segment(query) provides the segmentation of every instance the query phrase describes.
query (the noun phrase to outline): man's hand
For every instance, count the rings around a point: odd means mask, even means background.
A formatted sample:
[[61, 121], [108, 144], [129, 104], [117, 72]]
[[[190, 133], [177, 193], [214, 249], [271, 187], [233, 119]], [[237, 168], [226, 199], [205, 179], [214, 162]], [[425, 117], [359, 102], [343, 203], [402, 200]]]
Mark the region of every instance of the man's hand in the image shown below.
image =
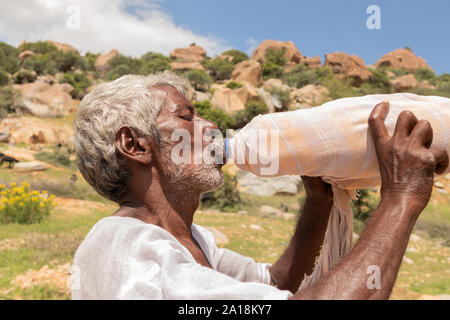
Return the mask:
[[369, 118], [369, 128], [374, 142], [379, 164], [381, 180], [381, 201], [388, 199], [393, 200], [403, 198], [416, 206], [418, 214], [424, 209], [430, 198], [434, 181], [434, 173], [443, 173], [448, 166], [449, 158], [445, 149], [432, 145], [433, 131], [429, 122], [425, 120], [418, 120], [411, 111], [400, 112], [393, 136], [390, 136], [384, 122], [389, 110], [389, 102], [384, 102], [377, 105], [373, 110]]

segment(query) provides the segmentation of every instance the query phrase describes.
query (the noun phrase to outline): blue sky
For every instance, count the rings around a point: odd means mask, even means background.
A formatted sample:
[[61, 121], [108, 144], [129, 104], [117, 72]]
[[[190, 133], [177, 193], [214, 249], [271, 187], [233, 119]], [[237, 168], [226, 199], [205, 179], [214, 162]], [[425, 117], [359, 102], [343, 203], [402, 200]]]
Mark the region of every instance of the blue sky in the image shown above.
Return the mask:
[[[213, 57], [231, 47], [250, 53], [262, 40], [271, 39], [283, 41], [292, 40], [305, 56], [320, 56], [323, 60], [326, 53], [340, 51], [360, 56], [369, 65], [385, 54], [395, 49], [409, 46], [418, 55], [424, 58], [437, 73], [450, 72], [450, 0], [317, 0], [305, 1], [295, 0], [260, 1], [240, 0], [71, 0], [0, 0], [0, 40], [16, 46], [23, 40], [30, 41], [52, 40], [71, 44], [81, 52], [107, 52], [114, 48], [127, 55], [139, 56], [149, 51], [156, 51], [167, 55], [175, 48], [187, 47], [190, 43], [195, 42], [205, 48], [209, 56]], [[379, 5], [381, 12], [381, 30], [369, 30], [365, 23], [369, 16], [366, 12], [369, 5]]]
[[[368, 64], [372, 64], [384, 54], [397, 48], [408, 46], [418, 55], [424, 57], [437, 73], [450, 72], [450, 0], [434, 0], [424, 1], [412, 0], [406, 1], [394, 0], [386, 1], [366, 0], [327, 1], [323, 0], [305, 1], [280, 0], [274, 1], [261, 0], [255, 1], [229, 0], [225, 1], [197, 0], [169, 0], [160, 2], [160, 7], [171, 16], [177, 25], [185, 26], [194, 32], [200, 34], [211, 34], [223, 40], [224, 44], [247, 52], [250, 46], [249, 39], [254, 39], [258, 44], [265, 39], [292, 40], [305, 56], [321, 56], [322, 62], [326, 53], [340, 51], [358, 55]], [[369, 16], [366, 12], [367, 7], [372, 4], [379, 5], [381, 12], [381, 30], [369, 30], [366, 26], [366, 21]]]

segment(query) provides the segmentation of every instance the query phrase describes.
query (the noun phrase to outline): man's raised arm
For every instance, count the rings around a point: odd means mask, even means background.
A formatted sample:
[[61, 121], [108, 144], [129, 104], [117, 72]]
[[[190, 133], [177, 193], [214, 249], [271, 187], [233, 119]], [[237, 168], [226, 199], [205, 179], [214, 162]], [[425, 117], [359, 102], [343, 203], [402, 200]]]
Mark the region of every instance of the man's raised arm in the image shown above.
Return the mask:
[[[393, 136], [389, 136], [384, 120], [389, 110], [389, 103], [381, 103], [374, 108], [369, 119], [369, 129], [374, 142], [378, 160], [382, 184], [380, 203], [370, 219], [367, 226], [353, 250], [347, 255], [317, 282], [311, 286], [296, 293], [291, 299], [388, 299], [394, 283], [414, 225], [421, 212], [426, 206], [430, 198], [434, 179], [434, 173], [443, 173], [448, 166], [449, 160], [446, 150], [432, 145], [433, 131], [428, 121], [422, 120], [418, 121], [412, 112], [404, 111], [399, 116]], [[368, 278], [379, 272], [380, 278], [380, 287], [372, 286]]]

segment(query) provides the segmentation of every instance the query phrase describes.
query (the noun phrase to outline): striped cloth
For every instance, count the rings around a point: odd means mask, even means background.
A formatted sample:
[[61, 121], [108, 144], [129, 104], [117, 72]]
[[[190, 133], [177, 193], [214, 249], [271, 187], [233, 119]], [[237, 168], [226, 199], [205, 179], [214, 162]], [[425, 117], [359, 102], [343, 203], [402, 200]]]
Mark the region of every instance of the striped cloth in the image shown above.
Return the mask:
[[[386, 100], [390, 103], [390, 110], [385, 121], [388, 131], [392, 136], [400, 111], [411, 110], [418, 119], [427, 119], [433, 128], [433, 144], [445, 147], [450, 155], [450, 99], [436, 96], [422, 96], [406, 93], [397, 94], [371, 95], [360, 97], [346, 98], [328, 102], [319, 107], [257, 116], [230, 140], [228, 148], [233, 162], [240, 168], [260, 176], [303, 175], [310, 176], [321, 176], [323, 180], [331, 184], [334, 192], [334, 203], [324, 243], [313, 273], [305, 278], [301, 285], [300, 289], [307, 287], [314, 282], [343, 256], [351, 250], [353, 229], [351, 201], [355, 196], [357, 189], [379, 186], [381, 182], [375, 148], [368, 129], [368, 118], [375, 105]], [[267, 141], [267, 148], [261, 146], [263, 141]], [[278, 168], [274, 165], [278, 160]]]

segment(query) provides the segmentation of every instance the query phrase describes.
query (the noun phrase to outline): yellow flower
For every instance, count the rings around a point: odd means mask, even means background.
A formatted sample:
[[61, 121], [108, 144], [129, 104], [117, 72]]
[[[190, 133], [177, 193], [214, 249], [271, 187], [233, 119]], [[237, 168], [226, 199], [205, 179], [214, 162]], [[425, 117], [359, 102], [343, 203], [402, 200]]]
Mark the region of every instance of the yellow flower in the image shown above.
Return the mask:
[[28, 183], [24, 181], [22, 182], [22, 186], [27, 188], [28, 187], [30, 186], [29, 183]]
[[4, 184], [0, 184], [0, 189], [2, 189], [6, 187], [6, 185]]
[[16, 185], [16, 182], [11, 182], [10, 185], [10, 187], [16, 187], [17, 183]]
[[7, 192], [6, 191], [2, 191], [1, 190], [0, 195], [4, 195], [3, 196], [7, 194]]
[[41, 208], [45, 206], [43, 202], [41, 202], [39, 206], [41, 207]]

